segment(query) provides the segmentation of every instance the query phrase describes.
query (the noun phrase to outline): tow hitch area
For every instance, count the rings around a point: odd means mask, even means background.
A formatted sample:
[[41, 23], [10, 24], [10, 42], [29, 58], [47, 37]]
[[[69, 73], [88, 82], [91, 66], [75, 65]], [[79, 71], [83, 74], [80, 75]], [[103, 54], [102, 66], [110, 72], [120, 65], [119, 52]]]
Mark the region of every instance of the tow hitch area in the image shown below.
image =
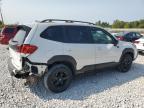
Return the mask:
[[38, 80], [39, 82], [40, 77], [33, 74], [29, 75], [26, 79], [26, 82], [23, 84], [26, 86], [37, 84]]

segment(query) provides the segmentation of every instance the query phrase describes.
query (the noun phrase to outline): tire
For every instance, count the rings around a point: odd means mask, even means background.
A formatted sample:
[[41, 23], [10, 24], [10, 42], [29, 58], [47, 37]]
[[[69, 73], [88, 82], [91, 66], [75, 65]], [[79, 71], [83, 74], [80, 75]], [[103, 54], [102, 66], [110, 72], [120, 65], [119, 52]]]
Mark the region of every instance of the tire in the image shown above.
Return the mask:
[[118, 70], [119, 71], [123, 73], [125, 73], [129, 71], [131, 67], [133, 60], [132, 56], [129, 54], [125, 54], [121, 59], [119, 63], [117, 68]]
[[71, 69], [65, 65], [61, 64], [57, 65], [54, 65], [53, 68], [52, 66], [48, 72], [47, 71], [44, 77], [44, 85], [46, 89], [51, 91], [55, 93], [57, 93], [62, 92], [68, 88], [72, 80], [72, 76], [73, 77]]

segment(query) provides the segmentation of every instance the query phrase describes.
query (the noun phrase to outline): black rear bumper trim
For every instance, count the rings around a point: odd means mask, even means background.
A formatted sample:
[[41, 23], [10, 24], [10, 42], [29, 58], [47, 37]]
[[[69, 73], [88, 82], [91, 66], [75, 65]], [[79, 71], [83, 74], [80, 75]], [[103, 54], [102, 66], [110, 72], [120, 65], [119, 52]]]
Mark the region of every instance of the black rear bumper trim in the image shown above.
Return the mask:
[[[11, 59], [9, 59], [8, 62], [8, 68], [10, 75], [15, 77], [18, 78], [24, 79], [28, 77], [29, 75], [29, 73], [19, 73], [22, 71], [18, 71], [13, 65], [11, 61]], [[15, 73], [14, 71], [15, 69]]]
[[47, 63], [42, 63], [32, 62], [27, 58], [22, 58], [24, 63], [27, 62], [33, 65], [46, 65], [47, 67]]

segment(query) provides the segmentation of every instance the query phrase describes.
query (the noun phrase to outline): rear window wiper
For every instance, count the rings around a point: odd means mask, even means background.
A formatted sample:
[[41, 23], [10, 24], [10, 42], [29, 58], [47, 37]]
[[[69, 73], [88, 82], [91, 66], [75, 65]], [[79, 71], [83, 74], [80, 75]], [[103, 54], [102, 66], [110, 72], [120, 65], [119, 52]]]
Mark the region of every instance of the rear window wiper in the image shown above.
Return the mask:
[[16, 42], [15, 43], [19, 41], [12, 40], [12, 42]]
[[12, 39], [12, 40], [9, 41], [9, 45], [14, 45], [18, 44], [18, 41], [16, 41]]

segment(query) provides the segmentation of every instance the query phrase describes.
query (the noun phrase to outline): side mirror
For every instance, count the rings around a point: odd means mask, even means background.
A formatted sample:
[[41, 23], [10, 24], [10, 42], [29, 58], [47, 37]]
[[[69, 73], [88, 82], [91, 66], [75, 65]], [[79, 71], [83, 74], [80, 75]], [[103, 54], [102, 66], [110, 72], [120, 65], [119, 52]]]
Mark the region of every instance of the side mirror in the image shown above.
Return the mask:
[[119, 40], [115, 40], [113, 44], [115, 45], [113, 46], [117, 46], [119, 42]]

